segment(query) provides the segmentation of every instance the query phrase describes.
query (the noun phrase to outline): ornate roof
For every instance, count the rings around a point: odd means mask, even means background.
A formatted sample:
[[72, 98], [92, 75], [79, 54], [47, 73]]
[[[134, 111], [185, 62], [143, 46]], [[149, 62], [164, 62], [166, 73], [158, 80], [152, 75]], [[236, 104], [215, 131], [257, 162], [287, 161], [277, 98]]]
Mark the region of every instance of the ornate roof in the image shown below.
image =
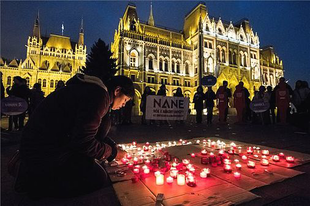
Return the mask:
[[50, 36], [46, 44], [46, 46], [52, 48], [50, 47], [61, 49], [72, 50], [71, 41], [70, 42], [70, 37], [63, 36], [52, 34], [50, 34]]

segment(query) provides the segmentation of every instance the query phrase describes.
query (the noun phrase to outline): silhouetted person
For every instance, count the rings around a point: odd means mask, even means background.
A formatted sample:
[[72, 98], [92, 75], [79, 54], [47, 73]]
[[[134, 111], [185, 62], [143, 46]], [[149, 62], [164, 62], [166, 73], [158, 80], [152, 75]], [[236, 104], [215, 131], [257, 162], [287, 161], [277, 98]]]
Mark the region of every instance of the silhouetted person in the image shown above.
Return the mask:
[[[11, 89], [9, 88], [7, 88], [7, 92], [9, 96], [13, 96], [18, 97], [24, 99], [27, 103], [29, 105], [30, 90], [26, 84], [26, 80], [22, 78], [19, 76], [15, 76], [13, 79], [13, 85]], [[22, 130], [24, 126], [24, 122], [26, 113], [26, 110], [25, 112], [19, 115], [17, 115], [13, 116], [13, 120], [15, 129]], [[9, 124], [9, 130], [12, 128]]]
[[[255, 93], [255, 95], [253, 99], [253, 101], [255, 101], [259, 100], [265, 102], [269, 102], [269, 98], [267, 94], [265, 93], [266, 89], [264, 86], [260, 86], [259, 89], [259, 91]], [[256, 112], [256, 113], [260, 118], [261, 123], [263, 124], [267, 124], [268, 122], [269, 115], [269, 111], [268, 110], [264, 112]], [[258, 120], [257, 119], [256, 120], [254, 116], [253, 119], [254, 122]]]
[[133, 83], [128, 77], [122, 76], [114, 76], [104, 84], [99, 77], [77, 74], [68, 81], [66, 86], [52, 93], [43, 100], [38, 106], [27, 123], [22, 134], [20, 149], [21, 164], [16, 182], [16, 189], [26, 192], [30, 197], [71, 197], [86, 194], [98, 189], [107, 184], [107, 173], [97, 160], [105, 160], [112, 161], [116, 156], [118, 152], [116, 143], [107, 136], [110, 125], [109, 118], [109, 109], [117, 110], [124, 106], [135, 94]]
[[[273, 124], [275, 124], [275, 119], [276, 121], [275, 116], [275, 94], [273, 90], [272, 92], [272, 88], [273, 87], [269, 86], [267, 88], [267, 94], [265, 95], [268, 95], [269, 103], [270, 107], [269, 108], [269, 117], [271, 113], [271, 119]], [[270, 118], [269, 119], [270, 121]]]
[[203, 107], [204, 95], [202, 86], [198, 86], [195, 94], [193, 99], [194, 107], [195, 111], [196, 109], [196, 123], [200, 124], [201, 122], [202, 124], [202, 117]]
[[[158, 96], [166, 96], [166, 86], [163, 84], [162, 84], [159, 89], [157, 93]], [[168, 124], [168, 121], [166, 120], [160, 120], [160, 122], [159, 120], [160, 124]]]
[[31, 91], [30, 101], [29, 108], [29, 116], [31, 116], [36, 107], [43, 101], [44, 97], [44, 93], [41, 89], [41, 84], [37, 83], [35, 83], [32, 90]]
[[230, 89], [227, 88], [228, 83], [227, 81], [223, 81], [223, 86], [220, 86], [218, 90], [217, 91], [216, 96], [219, 101], [218, 103], [219, 115], [219, 119], [220, 123], [222, 123], [226, 122], [228, 113], [228, 106], [229, 98], [231, 97], [231, 93]]
[[140, 109], [142, 113], [142, 117], [141, 122], [142, 124], [146, 124], [146, 118], [145, 120], [146, 114], [146, 110], [147, 96], [150, 95], [151, 95], [151, 90], [149, 86], [146, 86], [144, 90], [144, 94], [143, 92], [140, 105]]
[[205, 94], [205, 102], [207, 110], [207, 124], [212, 124], [213, 115], [214, 101], [216, 98], [216, 96], [213, 90], [212, 91], [212, 87], [208, 87], [208, 89], [206, 93]]
[[240, 82], [236, 87], [236, 89], [233, 96], [234, 96], [234, 105], [237, 111], [237, 122], [239, 123], [243, 123], [245, 121], [246, 105], [246, 96], [245, 91], [243, 86], [243, 82]]
[[[183, 92], [182, 94], [182, 90], [179, 86], [174, 94], [174, 97], [184, 97]], [[176, 120], [176, 123], [183, 123], [183, 120]]]
[[60, 89], [64, 87], [65, 87], [65, 82], [61, 80], [59, 80], [56, 86], [55, 91]]
[[124, 107], [122, 111], [123, 111], [122, 115], [123, 117], [122, 124], [123, 124], [127, 125], [132, 124], [131, 115], [132, 117], [132, 109], [135, 104], [134, 105], [134, 100], [132, 99], [133, 100], [129, 100]]

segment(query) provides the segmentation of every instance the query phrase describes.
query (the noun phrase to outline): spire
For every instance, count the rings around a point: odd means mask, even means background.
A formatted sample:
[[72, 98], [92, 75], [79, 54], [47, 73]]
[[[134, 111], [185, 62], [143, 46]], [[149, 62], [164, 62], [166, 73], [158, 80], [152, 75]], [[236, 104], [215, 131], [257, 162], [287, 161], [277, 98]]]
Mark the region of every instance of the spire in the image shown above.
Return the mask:
[[65, 27], [64, 26], [64, 22], [62, 22], [62, 27], [61, 25], [62, 33], [62, 37], [64, 32]]
[[148, 22], [149, 25], [154, 26], [154, 21], [152, 9], [152, 3], [151, 1], [150, 9], [150, 13], [149, 17]]
[[40, 30], [39, 15], [39, 10], [34, 24], [33, 31], [33, 36], [37, 37], [39, 40], [41, 36], [40, 35]]
[[78, 45], [84, 45], [84, 35], [83, 22], [83, 18], [82, 16], [81, 22], [81, 26], [79, 36]]

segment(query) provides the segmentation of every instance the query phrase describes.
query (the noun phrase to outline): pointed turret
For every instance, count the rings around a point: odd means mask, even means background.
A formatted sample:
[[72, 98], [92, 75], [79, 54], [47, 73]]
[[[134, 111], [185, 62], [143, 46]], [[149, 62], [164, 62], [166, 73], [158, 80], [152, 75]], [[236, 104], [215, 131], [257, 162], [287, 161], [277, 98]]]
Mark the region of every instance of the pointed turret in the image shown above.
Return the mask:
[[150, 13], [148, 21], [148, 25], [154, 26], [154, 21], [152, 9], [152, 3], [151, 1], [150, 9]]
[[39, 40], [41, 36], [40, 35], [40, 30], [39, 15], [39, 11], [38, 13], [34, 24], [33, 31], [33, 36], [37, 37]]
[[79, 36], [78, 45], [84, 45], [84, 36], [83, 21], [83, 17], [81, 21], [81, 26]]

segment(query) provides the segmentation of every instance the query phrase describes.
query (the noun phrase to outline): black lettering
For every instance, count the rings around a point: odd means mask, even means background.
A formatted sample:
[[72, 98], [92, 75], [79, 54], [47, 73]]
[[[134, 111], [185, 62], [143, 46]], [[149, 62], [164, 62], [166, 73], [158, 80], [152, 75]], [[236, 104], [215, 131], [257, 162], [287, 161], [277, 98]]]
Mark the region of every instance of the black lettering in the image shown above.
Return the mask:
[[158, 102], [155, 98], [154, 100], [154, 104], [153, 107], [156, 108], [156, 105], [161, 108], [161, 99], [158, 100]]

